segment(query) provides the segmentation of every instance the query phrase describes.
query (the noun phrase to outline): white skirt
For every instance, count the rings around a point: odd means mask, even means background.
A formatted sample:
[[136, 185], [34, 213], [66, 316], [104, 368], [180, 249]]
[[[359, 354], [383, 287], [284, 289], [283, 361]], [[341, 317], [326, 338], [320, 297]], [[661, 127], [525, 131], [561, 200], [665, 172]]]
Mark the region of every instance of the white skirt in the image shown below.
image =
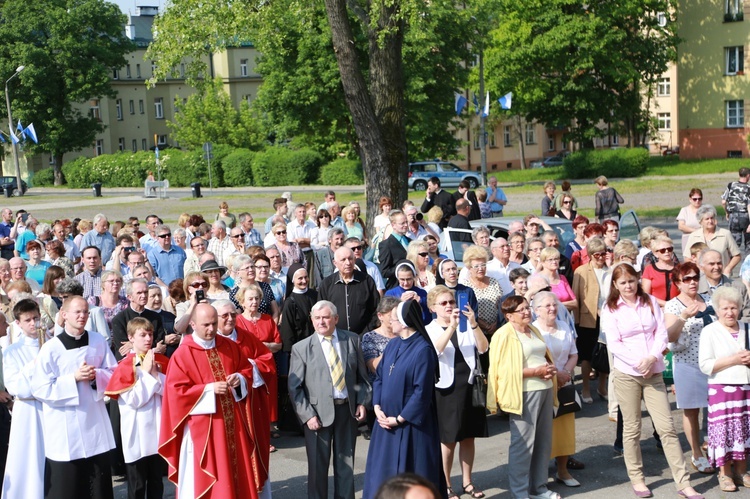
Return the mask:
[[673, 369], [673, 374], [675, 387], [677, 408], [682, 409], [687, 409], [706, 408], [708, 405], [708, 377], [696, 366], [680, 362], [674, 362]]

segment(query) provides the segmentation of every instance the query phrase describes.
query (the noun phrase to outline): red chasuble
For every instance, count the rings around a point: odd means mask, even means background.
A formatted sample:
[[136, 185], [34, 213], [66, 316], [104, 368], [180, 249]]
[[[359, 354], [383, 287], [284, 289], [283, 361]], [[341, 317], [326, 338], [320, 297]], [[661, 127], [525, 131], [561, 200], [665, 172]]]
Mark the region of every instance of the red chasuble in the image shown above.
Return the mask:
[[[267, 349], [263, 343], [270, 342], [281, 343], [281, 338], [277, 327], [271, 316], [266, 314], [261, 314], [261, 318], [256, 322], [251, 321], [245, 318], [241, 315], [237, 315], [236, 329], [238, 336], [238, 342], [241, 346], [249, 341], [247, 338], [251, 336], [260, 343], [260, 345]], [[270, 421], [277, 421], [278, 417], [277, 390], [277, 382], [275, 362], [272, 353], [270, 359], [267, 363], [273, 366], [273, 376], [267, 377], [262, 367], [257, 365], [261, 372], [267, 385], [269, 393], [269, 399], [274, 402], [269, 405], [270, 411]], [[254, 346], [253, 350], [257, 351]]]
[[[111, 378], [106, 388], [105, 394], [113, 399], [118, 399], [119, 395], [130, 390], [135, 386], [137, 379], [136, 370], [141, 363], [135, 353], [132, 352], [120, 361]], [[166, 374], [169, 358], [161, 354], [155, 354], [154, 357], [159, 372]]]
[[256, 450], [257, 443], [252, 439], [248, 422], [252, 409], [250, 396], [237, 403], [232, 394], [216, 395], [216, 412], [212, 414], [190, 415], [191, 411], [200, 399], [206, 384], [225, 380], [232, 373], [242, 374], [248, 382], [248, 387], [251, 392], [252, 366], [237, 344], [221, 336], [217, 336], [215, 348], [207, 350], [196, 344], [191, 336], [185, 336], [180, 346], [170, 358], [162, 404], [162, 422], [160, 434], [159, 454], [168, 462], [168, 479], [179, 486], [178, 477], [180, 450], [187, 423], [195, 449], [193, 466], [196, 498], [231, 499], [258, 498], [258, 489], [266, 482], [267, 476], [264, 469], [254, 466], [252, 457]]
[[266, 384], [255, 389], [250, 389], [248, 396], [251, 400], [251, 410], [249, 414], [249, 424], [256, 447], [257, 452], [253, 455], [254, 466], [262, 468], [268, 476], [270, 453], [270, 429], [271, 415], [275, 413], [277, 396], [276, 388], [277, 382], [277, 373], [273, 355], [270, 351], [261, 341], [251, 334], [237, 330], [237, 342], [244, 356], [254, 361]]

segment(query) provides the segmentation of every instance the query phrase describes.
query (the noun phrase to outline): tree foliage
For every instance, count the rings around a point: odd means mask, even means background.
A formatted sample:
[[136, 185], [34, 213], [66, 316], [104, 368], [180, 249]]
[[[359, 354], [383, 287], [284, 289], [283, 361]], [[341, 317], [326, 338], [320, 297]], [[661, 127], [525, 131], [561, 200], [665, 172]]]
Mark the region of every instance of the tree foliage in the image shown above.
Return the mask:
[[643, 101], [676, 55], [677, 38], [674, 23], [669, 20], [664, 26], [660, 25], [658, 13], [663, 13], [668, 20], [676, 5], [672, 0], [626, 0], [615, 2], [604, 0], [577, 1], [567, 0], [532, 0], [521, 2], [514, 0], [488, 0], [488, 5], [497, 15], [498, 22], [491, 32], [486, 52], [487, 78], [489, 89], [499, 95], [513, 90], [513, 107], [529, 120], [537, 120], [549, 126], [571, 127], [568, 138], [591, 146], [593, 138], [605, 134], [597, 126], [601, 121], [616, 127], [622, 122], [634, 139], [632, 145], [639, 143], [647, 135], [649, 124], [648, 113], [643, 111]]
[[253, 118], [248, 104], [243, 99], [239, 111], [234, 107], [230, 97], [224, 89], [221, 78], [216, 78], [207, 82], [199, 88], [198, 93], [190, 95], [184, 104], [180, 97], [176, 95], [175, 102], [176, 111], [174, 122], [168, 122], [169, 128], [174, 132], [176, 140], [182, 145], [190, 149], [200, 148], [206, 142], [231, 145], [235, 147], [253, 149], [261, 149], [264, 139], [258, 129], [257, 121]]
[[55, 158], [55, 184], [61, 184], [62, 154], [92, 146], [97, 133], [103, 131], [103, 125], [95, 116], [79, 112], [73, 105], [115, 94], [110, 84], [111, 72], [125, 64], [125, 54], [133, 49], [131, 42], [124, 36], [123, 27], [126, 19], [117, 5], [101, 0], [46, 0], [42, 2], [29, 2], [21, 0], [6, 0], [2, 7], [0, 27], [0, 73], [5, 80], [13, 74], [17, 66], [24, 65], [26, 69], [9, 85], [14, 119], [20, 119], [25, 123], [33, 122], [39, 139], [38, 146], [27, 141], [25, 146], [31, 153], [47, 153]]

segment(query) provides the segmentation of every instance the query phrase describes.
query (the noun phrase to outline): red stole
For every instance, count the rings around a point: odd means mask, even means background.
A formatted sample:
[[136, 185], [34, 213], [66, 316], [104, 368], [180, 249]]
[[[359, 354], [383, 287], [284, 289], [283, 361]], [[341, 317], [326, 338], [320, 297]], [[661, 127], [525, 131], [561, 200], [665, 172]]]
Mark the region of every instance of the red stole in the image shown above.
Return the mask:
[[186, 423], [189, 427], [195, 450], [193, 466], [196, 498], [234, 499], [257, 498], [258, 489], [263, 486], [268, 476], [267, 471], [253, 465], [252, 455], [257, 451], [248, 423], [248, 413], [252, 413], [251, 396], [236, 403], [231, 392], [217, 397], [217, 409], [214, 414], [190, 415], [191, 411], [200, 399], [206, 384], [224, 380], [232, 373], [242, 374], [248, 381], [252, 379], [252, 366], [237, 344], [223, 337], [217, 335], [215, 348], [207, 350], [196, 344], [191, 335], [186, 337], [170, 359], [162, 405], [162, 419], [159, 452], [168, 463], [168, 478], [178, 486], [178, 476], [180, 451]]
[[[131, 352], [120, 361], [111, 378], [106, 388], [105, 394], [113, 399], [118, 399], [120, 394], [130, 390], [135, 386], [137, 379], [136, 370], [138, 367], [139, 362], [135, 353]], [[161, 354], [155, 354], [154, 357], [159, 372], [166, 373], [168, 365], [169, 358]]]

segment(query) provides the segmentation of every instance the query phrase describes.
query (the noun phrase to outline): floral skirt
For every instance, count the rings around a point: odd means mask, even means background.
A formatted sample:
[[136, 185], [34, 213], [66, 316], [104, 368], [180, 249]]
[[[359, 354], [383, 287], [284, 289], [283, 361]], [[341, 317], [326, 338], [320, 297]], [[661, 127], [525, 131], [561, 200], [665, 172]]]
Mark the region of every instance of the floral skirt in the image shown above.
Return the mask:
[[708, 384], [708, 458], [712, 466], [721, 466], [736, 460], [746, 460], [750, 450], [750, 385], [730, 385]]

